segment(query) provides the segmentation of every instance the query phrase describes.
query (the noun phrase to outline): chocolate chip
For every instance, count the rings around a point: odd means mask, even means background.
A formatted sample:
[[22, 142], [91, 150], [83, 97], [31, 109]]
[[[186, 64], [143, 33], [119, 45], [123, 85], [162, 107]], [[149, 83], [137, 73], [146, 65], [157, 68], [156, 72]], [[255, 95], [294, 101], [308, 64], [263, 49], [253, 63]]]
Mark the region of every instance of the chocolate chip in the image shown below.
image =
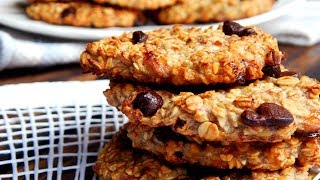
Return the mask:
[[154, 115], [157, 111], [163, 104], [163, 100], [161, 96], [156, 93], [155, 91], [147, 90], [146, 91], [140, 92], [136, 97], [133, 102], [133, 107], [134, 109], [138, 109], [142, 112], [144, 116], [149, 117]]
[[239, 36], [239, 37], [253, 35], [257, 34], [254, 30], [250, 28], [246, 28], [235, 22], [231, 21], [225, 21], [223, 25], [223, 31], [226, 35], [230, 35], [235, 34]]
[[294, 120], [294, 119], [291, 113], [286, 109], [281, 106], [278, 105], [273, 103], [262, 103], [256, 110], [256, 112], [251, 110], [246, 110], [241, 114], [242, 122], [247, 125], [252, 126], [278, 127], [284, 127], [290, 125]]
[[286, 76], [290, 76], [298, 78], [301, 78], [301, 74], [297, 72], [291, 71], [283, 71], [285, 72], [281, 72], [280, 77]]
[[267, 66], [269, 65], [265, 66], [262, 70], [265, 76], [275, 77], [276, 78], [280, 77], [281, 73], [281, 70], [279, 65], [271, 66]]
[[64, 18], [72, 14], [75, 14], [76, 13], [76, 9], [72, 7], [71, 7], [64, 9], [61, 14], [61, 18]]
[[135, 31], [134, 33], [133, 31], [132, 39], [132, 43], [135, 44], [139, 43], [144, 42], [147, 40], [148, 36], [144, 33], [141, 31]]

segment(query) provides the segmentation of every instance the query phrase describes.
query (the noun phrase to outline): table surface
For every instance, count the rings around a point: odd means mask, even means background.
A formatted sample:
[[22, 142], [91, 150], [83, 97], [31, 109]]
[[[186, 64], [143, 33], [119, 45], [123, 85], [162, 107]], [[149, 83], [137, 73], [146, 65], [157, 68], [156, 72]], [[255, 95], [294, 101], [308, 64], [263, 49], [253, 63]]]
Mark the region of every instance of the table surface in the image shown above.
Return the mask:
[[[96, 77], [90, 74], [83, 74], [80, 66], [77, 62], [73, 64], [63, 65], [59, 66], [43, 68], [35, 68], [21, 69], [7, 70], [0, 72], [0, 85], [8, 84], [23, 83], [35, 82], [48, 81], [65, 81], [78, 80], [82, 81], [87, 80], [96, 80]], [[300, 72], [314, 78], [320, 79], [320, 43], [310, 47], [303, 47], [288, 45], [280, 45], [280, 49], [287, 54], [287, 60], [282, 63], [290, 70], [293, 71]]]

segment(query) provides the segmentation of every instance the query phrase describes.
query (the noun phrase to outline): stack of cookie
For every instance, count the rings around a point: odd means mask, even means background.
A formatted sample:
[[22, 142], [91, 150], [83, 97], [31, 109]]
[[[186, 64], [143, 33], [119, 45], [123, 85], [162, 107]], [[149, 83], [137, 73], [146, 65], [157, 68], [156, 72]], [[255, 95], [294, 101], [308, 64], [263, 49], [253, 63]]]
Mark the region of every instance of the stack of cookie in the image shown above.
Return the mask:
[[316, 164], [320, 164], [320, 145], [319, 141], [320, 121], [320, 83], [316, 80], [284, 69], [281, 64], [285, 57], [278, 47], [276, 39], [256, 27], [244, 27], [228, 20], [218, 29], [183, 28], [177, 25], [171, 29], [160, 29], [146, 33], [140, 31], [124, 34], [118, 38], [114, 37], [89, 44], [81, 56], [81, 64], [84, 71], [111, 79], [110, 88], [104, 92], [109, 104], [118, 107], [128, 118], [130, 122], [124, 128], [102, 151], [94, 167], [95, 172], [103, 179], [175, 179], [180, 178], [265, 179], [310, 179], [309, 169]]
[[230, 20], [239, 19], [254, 16], [265, 12], [271, 9], [275, 1], [271, 0], [200, 0], [202, 1], [194, 0], [28, 0], [30, 4], [26, 9], [27, 15], [33, 19], [55, 24], [78, 26], [93, 27], [101, 28], [106, 27], [112, 27], [116, 26], [125, 27], [137, 26], [142, 25], [146, 22], [146, 18], [144, 14], [149, 14], [150, 19], [152, 19], [161, 24], [171, 24], [180, 23], [187, 24], [199, 22], [208, 22]]

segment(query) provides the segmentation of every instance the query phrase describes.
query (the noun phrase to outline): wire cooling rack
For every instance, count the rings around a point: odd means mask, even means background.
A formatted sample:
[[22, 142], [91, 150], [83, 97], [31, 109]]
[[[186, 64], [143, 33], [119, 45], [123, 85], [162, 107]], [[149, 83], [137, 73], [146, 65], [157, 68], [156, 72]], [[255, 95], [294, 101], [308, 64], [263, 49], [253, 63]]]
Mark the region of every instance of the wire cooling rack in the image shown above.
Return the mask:
[[[92, 169], [92, 166], [97, 157], [98, 153], [106, 142], [108, 142], [112, 136], [127, 120], [117, 109], [108, 105], [107, 104], [101, 90], [107, 88], [107, 82], [102, 81], [82, 83], [78, 82], [62, 83], [42, 83], [0, 87], [0, 101], [8, 103], [4, 104], [0, 104], [0, 179], [89, 179], [95, 179]], [[36, 99], [40, 92], [50, 95], [51, 92], [43, 91], [46, 90], [56, 92], [54, 105], [51, 105], [52, 100], [45, 99]], [[18, 107], [9, 107], [8, 102], [10, 98], [15, 101], [14, 96], [9, 96], [19, 92], [25, 95], [16, 95], [15, 98], [20, 98]], [[79, 103], [84, 101], [81, 96], [91, 96], [89, 103]], [[62, 98], [70, 97], [61, 101], [65, 105], [57, 105], [57, 99]], [[26, 102], [34, 97], [36, 102]], [[27, 88], [31, 88], [32, 93], [26, 92]], [[65, 91], [61, 95], [59, 91]], [[95, 104], [94, 101], [100, 101]], [[39, 106], [30, 106], [35, 104]]]

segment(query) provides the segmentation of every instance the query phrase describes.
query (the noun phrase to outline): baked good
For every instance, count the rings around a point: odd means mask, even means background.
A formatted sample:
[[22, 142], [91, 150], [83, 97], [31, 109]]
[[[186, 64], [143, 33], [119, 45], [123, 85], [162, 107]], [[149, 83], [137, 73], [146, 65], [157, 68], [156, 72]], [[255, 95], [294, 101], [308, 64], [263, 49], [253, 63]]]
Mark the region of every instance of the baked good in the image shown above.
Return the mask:
[[150, 10], [155, 9], [175, 4], [177, 0], [93, 0], [94, 2], [99, 3], [106, 3], [119, 6], [122, 7], [145, 10], [148, 9]]
[[235, 142], [204, 142], [200, 144], [189, 140], [183, 136], [174, 132], [170, 127], [163, 127], [153, 128], [143, 125], [132, 125], [128, 129], [128, 136], [131, 140], [134, 148], [146, 150], [153, 153], [158, 157], [162, 158], [173, 164], [182, 164], [186, 163], [191, 164], [197, 164], [203, 166], [213, 167], [221, 169], [239, 169], [266, 170], [275, 171], [289, 167], [297, 163], [302, 165], [309, 164], [314, 164], [320, 161], [320, 141], [316, 138], [300, 138], [294, 137], [289, 140], [276, 143], [254, 142], [237, 143]]
[[163, 162], [154, 157], [150, 154], [146, 152], [135, 150], [132, 147], [131, 142], [127, 136], [127, 127], [125, 127], [121, 130], [120, 130], [104, 148], [101, 152], [93, 168], [94, 172], [102, 179], [116, 179], [114, 180], [123, 179], [174, 179], [178, 177], [186, 177], [187, 174], [185, 169], [173, 166], [169, 166]]
[[29, 17], [33, 19], [48, 22], [46, 23], [65, 25], [79, 26], [90, 27], [96, 27], [98, 28], [119, 26], [126, 27], [134, 26], [136, 22], [137, 23], [143, 23], [145, 20], [143, 15], [141, 12], [137, 11], [121, 9], [117, 9], [112, 7], [101, 6], [88, 3], [78, 2], [63, 3], [55, 2], [48, 3], [35, 3], [31, 4], [26, 8], [26, 12]]
[[232, 20], [250, 17], [263, 13], [271, 9], [275, 1], [273, 0], [200, 0], [202, 1], [194, 0], [179, 0], [176, 5], [171, 6], [167, 8], [162, 9], [157, 16], [158, 23], [167, 24], [189, 24], [197, 22], [206, 22], [219, 21]]
[[231, 179], [256, 180], [273, 179], [305, 179], [303, 180], [312, 179], [308, 172], [310, 165], [307, 165], [299, 167], [293, 166], [277, 171], [255, 171], [243, 170], [239, 171], [221, 170], [216, 170], [212, 168], [206, 168], [198, 166], [190, 165], [177, 166], [168, 164], [168, 163], [153, 156], [149, 152], [136, 150], [131, 147], [131, 142], [126, 135], [126, 129], [122, 129], [119, 133], [117, 133], [101, 152], [93, 168], [95, 172], [102, 180], [119, 179], [174, 179], [197, 179], [218, 180], [222, 179], [224, 180]]
[[81, 64], [84, 72], [91, 72], [99, 76], [114, 79], [123, 79], [141, 82], [159, 83], [160, 84], [166, 83], [176, 85], [201, 84], [234, 83], [261, 78], [264, 74], [264, 70], [273, 69], [280, 71], [279, 65], [285, 57], [281, 51], [279, 51], [277, 41], [270, 35], [255, 27], [243, 27], [236, 23], [232, 22], [226, 22], [222, 27], [216, 30], [211, 27], [203, 30], [195, 27], [191, 28], [184, 28], [180, 26], [175, 26], [169, 30], [163, 28], [144, 33], [140, 31], [124, 34], [119, 37], [112, 37], [88, 44], [85, 51], [81, 55]]
[[278, 78], [266, 77], [260, 80], [256, 80], [247, 86], [240, 86], [225, 90], [210, 90], [197, 94], [190, 92], [182, 92], [177, 94], [164, 90], [158, 90], [148, 86], [141, 86], [132, 84], [120, 83], [112, 83], [111, 88], [104, 93], [109, 103], [114, 106], [120, 107], [123, 113], [126, 114], [130, 121], [135, 124], [142, 124], [153, 127], [169, 126], [176, 132], [200, 143], [203, 141], [225, 141], [248, 142], [252, 141], [277, 142], [290, 139], [295, 132], [303, 134], [308, 134], [320, 131], [320, 102], [319, 98], [320, 90], [320, 84], [317, 80], [304, 76], [300, 77], [288, 76], [284, 76]]

